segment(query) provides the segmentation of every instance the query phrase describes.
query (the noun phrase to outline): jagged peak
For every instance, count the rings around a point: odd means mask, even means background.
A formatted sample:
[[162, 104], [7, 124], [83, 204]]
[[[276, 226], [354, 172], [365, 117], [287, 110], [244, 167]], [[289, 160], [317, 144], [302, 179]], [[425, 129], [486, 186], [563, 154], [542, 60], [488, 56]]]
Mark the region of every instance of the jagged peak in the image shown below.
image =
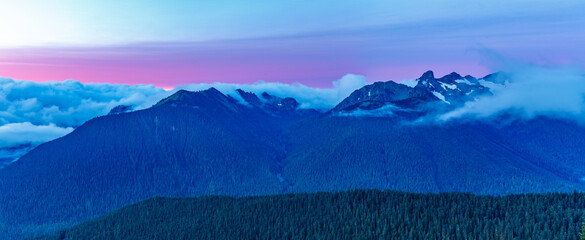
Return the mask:
[[[412, 109], [417, 107], [425, 102], [430, 102], [436, 100], [434, 96], [427, 90], [423, 87], [417, 87], [413, 88], [403, 84], [397, 83], [393, 81], [388, 81], [386, 82], [376, 82], [365, 86], [353, 92], [341, 102], [331, 110], [331, 112], [348, 111], [352, 111], [358, 108], [372, 110], [389, 104]], [[420, 80], [418, 84], [422, 84]]]
[[291, 97], [285, 97], [283, 98], [271, 95], [264, 91], [261, 95], [264, 100], [265, 100], [265, 104], [270, 105], [277, 109], [283, 110], [290, 111], [296, 110], [300, 105], [296, 99]]
[[253, 94], [256, 95], [252, 92], [245, 91], [239, 88], [235, 90], [241, 95], [244, 94]]
[[435, 79], [433, 71], [429, 70], [424, 73], [423, 74], [419, 79], [420, 80], [422, 80]]
[[215, 95], [224, 95], [220, 91], [213, 87], [208, 88], [210, 89], [195, 91], [191, 91], [183, 89], [181, 89], [176, 92], [170, 96], [169, 97], [169, 98], [174, 96], [176, 97], [180, 97], [187, 96], [195, 94], [201, 94], [210, 96]]
[[297, 109], [299, 106], [300, 105], [296, 99], [291, 97], [286, 97], [280, 101], [281, 103], [282, 104], [291, 110]]
[[429, 81], [432, 80], [446, 81], [450, 81], [460, 79], [464, 78], [461, 75], [456, 72], [452, 72], [438, 79], [436, 77], [435, 79], [434, 72], [430, 70], [422, 74], [422, 76], [416, 80], [422, 81], [421, 80]]
[[261, 94], [262, 98], [269, 100], [275, 97], [271, 95], [266, 92], [264, 92]]
[[209, 99], [223, 100], [230, 101], [225, 95], [215, 88], [211, 87], [211, 88], [205, 90], [197, 91], [190, 91], [183, 89], [179, 90], [170, 96], [158, 102], [155, 106], [159, 106], [168, 103], [181, 103], [193, 104], [197, 101], [202, 101], [200, 100], [206, 99], [211, 100]]
[[224, 96], [226, 96], [217, 89], [213, 87], [210, 88], [206, 90], [199, 91], [197, 92], [207, 93], [220, 95]]
[[451, 77], [462, 78], [462, 76], [456, 72], [451, 72], [450, 74], [443, 76], [445, 77], [449, 76]]
[[241, 89], [236, 89], [237, 93], [243, 98], [243, 100], [249, 104], [256, 106], [258, 106], [262, 104], [261, 100], [260, 100], [256, 94], [252, 92], [248, 92]]
[[436, 79], [440, 82], [451, 84], [455, 82], [455, 80], [462, 79], [463, 77], [459, 74], [455, 72], [453, 72], [451, 73], [446, 75], [438, 79]]

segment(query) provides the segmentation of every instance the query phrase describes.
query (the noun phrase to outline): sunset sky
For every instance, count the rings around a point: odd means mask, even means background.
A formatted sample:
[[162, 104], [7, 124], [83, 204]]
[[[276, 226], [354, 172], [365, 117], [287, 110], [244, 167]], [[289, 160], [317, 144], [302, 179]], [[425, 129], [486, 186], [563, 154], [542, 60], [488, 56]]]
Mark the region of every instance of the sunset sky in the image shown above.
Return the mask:
[[96, 82], [134, 84], [150, 84], [165, 88], [194, 83], [251, 83], [259, 81], [287, 83], [297, 82], [312, 87], [331, 87], [331, 82], [349, 73], [364, 75], [368, 81], [414, 79], [430, 68], [440, 75], [455, 71], [480, 77], [498, 69], [498, 58], [508, 58], [543, 65], [566, 65], [585, 66], [585, 1], [500, 0], [488, 1], [451, 0], [437, 1], [396, 1], [376, 0], [354, 1], [267, 1], [200, 1], [104, 0], [100, 1], [80, 0], [1, 0], [0, 8], [0, 77], [37, 81], [74, 79], [83, 83]]

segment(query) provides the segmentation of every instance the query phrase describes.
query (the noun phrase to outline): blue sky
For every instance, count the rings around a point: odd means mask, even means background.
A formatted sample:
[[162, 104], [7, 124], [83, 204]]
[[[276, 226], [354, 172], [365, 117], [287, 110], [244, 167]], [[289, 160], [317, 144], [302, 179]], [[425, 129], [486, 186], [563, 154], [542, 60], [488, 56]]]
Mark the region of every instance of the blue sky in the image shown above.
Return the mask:
[[[7, 34], [0, 39], [0, 47], [42, 45], [46, 46], [59, 45], [104, 45], [121, 43], [175, 41], [207, 41], [223, 39], [236, 39], [286, 35], [348, 29], [372, 26], [401, 27], [414, 24], [437, 25], [444, 23], [461, 24], [460, 28], [465, 28], [469, 23], [494, 24], [512, 21], [512, 23], [525, 22], [529, 29], [539, 30], [538, 24], [545, 22], [565, 22], [578, 19], [583, 24], [584, 1], [544, 1], [540, 0], [526, 1], [515, 0], [471, 1], [456, 0], [430, 1], [387, 1], [375, 0], [353, 1], [270, 1], [266, 0], [248, 1], [221, 0], [217, 1], [196, 1], [174, 0], [167, 1], [137, 0], [118, 1], [114, 0], [93, 1], [87, 0], [3, 0], [0, 4], [1, 23], [0, 30]], [[433, 32], [441, 32], [440, 28]]]
[[354, 1], [150, 1], [128, 0], [124, 1], [52, 0], [2, 0], [0, 7], [0, 76], [37, 81], [74, 79], [83, 82], [98, 82], [136, 84], [153, 84], [160, 87], [171, 88], [177, 85], [218, 82], [247, 83], [262, 81], [291, 83], [296, 82], [315, 87], [329, 87], [333, 81], [348, 73], [365, 75], [369, 81], [412, 79], [429, 69], [443, 75], [453, 71], [480, 76], [499, 70], [499, 66], [486, 52], [537, 64], [546, 65], [571, 64], [585, 67], [585, 50], [580, 46], [585, 40], [585, 1], [522, 1], [518, 0], [468, 1], [459, 0], [425, 1], [384, 1], [376, 0]]
[[[270, 91], [285, 96], [293, 96], [310, 106], [331, 107], [356, 88], [375, 81], [415, 79], [428, 70], [434, 70], [436, 77], [454, 72], [481, 77], [495, 71], [511, 69], [510, 62], [522, 62], [532, 69], [569, 66], [570, 71], [535, 72], [547, 76], [567, 75], [580, 81], [585, 61], [585, 1], [501, 0], [434, 0], [389, 1], [375, 0], [351, 1], [305, 1], [261, 0], [257, 1], [101, 0], [1, 0], [0, 5], [0, 77], [0, 106], [0, 148], [30, 142], [39, 143], [67, 133], [88, 119], [106, 113], [117, 104], [129, 104], [144, 107], [169, 94], [156, 86], [170, 89], [180, 86], [195, 90], [215, 86], [231, 92], [236, 87]], [[504, 106], [527, 99], [526, 105], [544, 105], [533, 99], [555, 100], [558, 92], [543, 96], [504, 99], [507, 104], [495, 104], [489, 101], [483, 104]], [[570, 81], [558, 89], [572, 90], [576, 83]], [[578, 101], [571, 104], [560, 102], [559, 106], [581, 106]], [[550, 81], [546, 81], [539, 89], [549, 90]], [[514, 92], [504, 96], [523, 96]], [[580, 96], [578, 91], [566, 96]], [[482, 112], [470, 107], [472, 113]], [[535, 78], [534, 74], [521, 75]]]

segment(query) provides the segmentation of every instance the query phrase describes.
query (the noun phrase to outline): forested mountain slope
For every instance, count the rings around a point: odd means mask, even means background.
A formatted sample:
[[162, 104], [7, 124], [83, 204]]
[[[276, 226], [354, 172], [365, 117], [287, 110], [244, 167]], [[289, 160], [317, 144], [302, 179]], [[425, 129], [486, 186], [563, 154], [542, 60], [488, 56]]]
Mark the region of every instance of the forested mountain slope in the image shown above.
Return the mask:
[[585, 152], [582, 147], [585, 142], [585, 129], [574, 123], [544, 118], [503, 125], [495, 123], [473, 122], [439, 125], [408, 125], [394, 118], [367, 117], [363, 118], [326, 117], [300, 123], [286, 131], [288, 153], [282, 175], [292, 183], [290, 190], [295, 192], [366, 188], [390, 189], [423, 192], [442, 192], [458, 191], [489, 194], [584, 190], [585, 184], [582, 180], [585, 168], [582, 164]]
[[[43, 144], [0, 172], [0, 228], [13, 230], [20, 229], [27, 232], [44, 231], [48, 228], [59, 228], [156, 195], [173, 196], [186, 196], [211, 194], [250, 195], [282, 192], [285, 186], [279, 179], [284, 154], [280, 128], [299, 118], [289, 113], [282, 117], [274, 113], [269, 113], [259, 108], [237, 104], [234, 99], [214, 89], [196, 93], [181, 91], [149, 109], [134, 112], [110, 115], [92, 119], [65, 137]], [[302, 117], [308, 117], [312, 114], [303, 112]]]
[[473, 94], [491, 94], [488, 88], [477, 85], [493, 78], [475, 79], [452, 74], [438, 79], [426, 72], [413, 87], [395, 83], [376, 83], [357, 90], [336, 107], [325, 113], [299, 108], [300, 104], [291, 98], [237, 91], [237, 96], [226, 95], [213, 88], [198, 92], [180, 91], [145, 110], [107, 115], [90, 120], [67, 136], [41, 145], [14, 163], [0, 170], [0, 227], [1, 236], [28, 236], [60, 229], [100, 215], [126, 205], [155, 196], [183, 197], [216, 194], [238, 196], [284, 193], [349, 190], [359, 188], [391, 189], [418, 192], [469, 192], [479, 194], [493, 194], [584, 191], [585, 128], [575, 122], [544, 117], [511, 120], [504, 117], [485, 120], [452, 121], [443, 123], [418, 121], [444, 110], [452, 109]]
[[72, 239], [263, 239], [489, 239], [564, 239], [578, 239], [585, 212], [585, 194], [538, 194], [495, 196], [478, 196], [460, 193], [420, 194], [388, 191], [358, 190], [348, 192], [297, 194], [236, 198], [221, 196], [214, 196], [195, 198], [169, 198], [157, 197], [125, 207], [96, 219], [39, 239], [51, 240]]

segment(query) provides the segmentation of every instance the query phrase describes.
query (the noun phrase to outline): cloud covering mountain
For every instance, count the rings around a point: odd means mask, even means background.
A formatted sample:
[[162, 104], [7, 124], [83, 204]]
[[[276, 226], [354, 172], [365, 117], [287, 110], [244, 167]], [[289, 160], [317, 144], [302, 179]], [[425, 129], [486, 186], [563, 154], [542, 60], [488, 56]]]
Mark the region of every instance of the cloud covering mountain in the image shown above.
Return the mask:
[[517, 65], [507, 69], [502, 74], [497, 74], [493, 81], [501, 83], [504, 87], [492, 83], [490, 89], [494, 95], [486, 95], [469, 102], [462, 107], [441, 115], [440, 120], [449, 120], [465, 118], [486, 118], [503, 114], [525, 119], [529, 119], [540, 116], [557, 117], [575, 120], [582, 122], [585, 114], [585, 70], [573, 67], [548, 67], [529, 65]]
[[361, 75], [347, 74], [338, 80], [332, 82], [332, 88], [315, 88], [300, 84], [287, 84], [271, 82], [257, 82], [253, 84], [233, 84], [219, 83], [205, 84], [205, 83], [182, 86], [177, 87], [177, 89], [183, 89], [193, 91], [205, 90], [214, 87], [223, 93], [231, 96], [237, 99], [241, 102], [244, 100], [236, 93], [236, 89], [242, 89], [242, 90], [255, 93], [259, 95], [266, 92], [279, 97], [290, 97], [294, 98], [301, 104], [300, 108], [308, 109], [311, 108], [325, 111], [331, 109], [354, 91], [368, 84], [365, 77]]
[[73, 131], [73, 127], [58, 127], [52, 123], [48, 125], [34, 125], [29, 122], [22, 123], [11, 123], [0, 126], [0, 136], [3, 136], [0, 139], [0, 148], [9, 147], [16, 145], [23, 144], [29, 144], [27, 143], [37, 144], [57, 138], [67, 134]]
[[181, 86], [169, 91], [150, 85], [133, 85], [98, 83], [83, 83], [74, 80], [38, 82], [0, 78], [0, 137], [0, 148], [9, 147], [30, 143], [37, 144], [65, 135], [91, 118], [107, 114], [111, 109], [119, 105], [132, 105], [136, 111], [151, 106], [163, 98], [172, 94], [180, 89], [195, 90], [203, 90], [213, 87], [236, 98], [240, 98], [235, 89], [241, 89], [259, 94], [266, 92], [279, 97], [292, 97], [297, 99], [301, 108], [313, 108], [327, 110], [333, 107], [353, 91], [367, 84], [365, 76], [348, 74], [333, 82], [331, 88], [314, 88], [299, 84], [291, 84], [260, 82], [249, 84], [204, 83]]
[[44, 125], [53, 124], [59, 127], [75, 127], [96, 116], [105, 114], [112, 108], [121, 104], [147, 107], [152, 104], [151, 97], [164, 93], [164, 90], [150, 85], [129, 85], [94, 83], [83, 84], [74, 80], [42, 82], [25, 81], [2, 78], [0, 82], [0, 125], [22, 122], [30, 122], [34, 125]]
[[83, 84], [78, 81], [70, 80], [63, 81], [37, 82], [0, 78], [0, 137], [0, 148], [17, 146], [23, 144], [38, 144], [64, 135], [91, 118], [105, 114], [112, 108], [121, 104], [138, 106], [143, 108], [151, 106], [157, 99], [163, 97], [165, 90], [149, 85], [129, 85], [94, 83]]
[[[213, 87], [243, 102], [236, 89], [240, 89], [260, 95], [264, 92], [280, 97], [294, 97], [300, 104], [300, 108], [312, 108], [325, 111], [334, 107], [355, 90], [369, 84], [363, 75], [348, 74], [333, 82], [330, 88], [313, 88], [299, 83], [289, 84], [262, 81], [251, 84], [203, 83], [178, 86], [173, 90], [168, 91], [151, 85], [131, 85], [96, 83], [81, 83], [76, 80], [37, 82], [0, 78], [0, 148], [12, 147], [24, 144], [38, 144], [65, 135], [91, 118], [106, 114], [114, 107], [120, 105], [128, 105], [137, 110], [146, 108], [181, 89], [194, 91], [203, 90]], [[491, 80], [505, 85], [484, 81], [480, 83], [488, 87], [495, 94], [481, 96], [472, 101], [466, 103], [461, 107], [439, 115], [439, 122], [467, 119], [481, 119], [504, 114], [525, 119], [540, 116], [549, 116], [581, 120], [585, 114], [585, 70], [573, 67], [547, 67], [523, 64], [508, 64], [515, 67], [501, 68], [505, 74], [501, 74]], [[400, 82], [413, 88], [416, 84], [417, 80], [409, 80]]]

